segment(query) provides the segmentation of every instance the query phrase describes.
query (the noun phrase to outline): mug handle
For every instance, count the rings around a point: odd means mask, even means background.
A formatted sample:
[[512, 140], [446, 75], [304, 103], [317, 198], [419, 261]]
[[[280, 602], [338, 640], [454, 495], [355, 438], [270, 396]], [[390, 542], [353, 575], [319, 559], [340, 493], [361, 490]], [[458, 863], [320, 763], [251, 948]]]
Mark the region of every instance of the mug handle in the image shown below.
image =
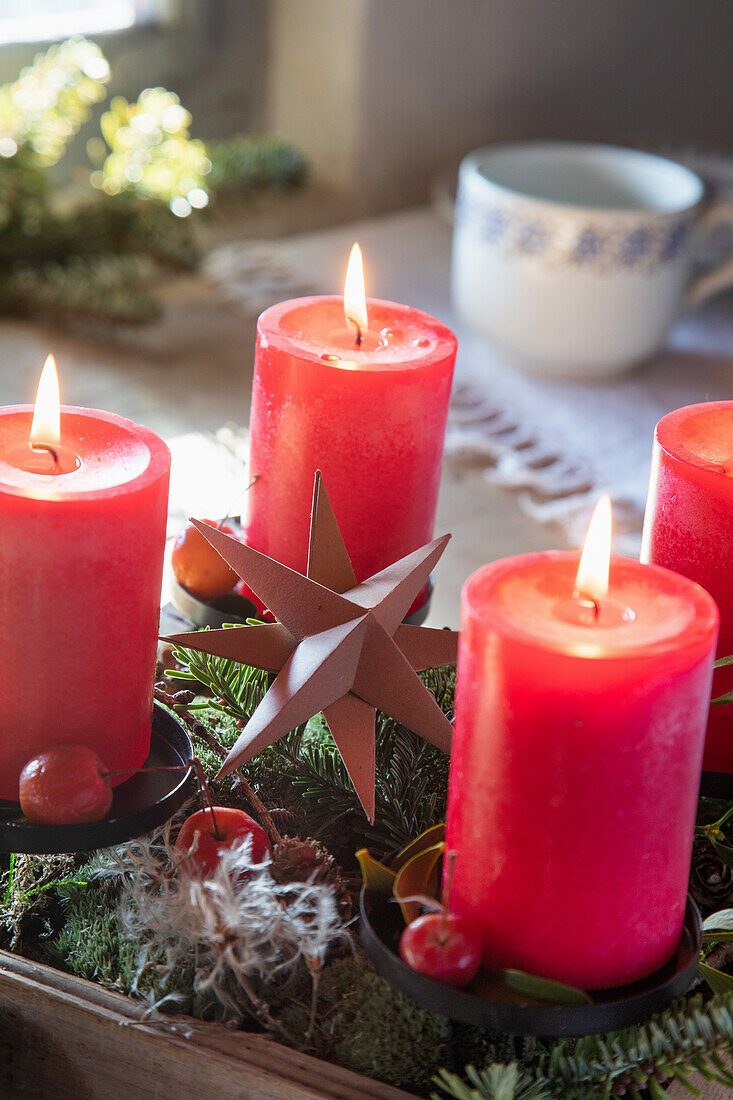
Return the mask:
[[[706, 299], [733, 285], [733, 249], [730, 255], [717, 266], [693, 278], [686, 290], [685, 302], [686, 308], [693, 309]], [[717, 226], [723, 224], [733, 225], [733, 202], [715, 201], [702, 215], [699, 226], [702, 230], [710, 232]]]

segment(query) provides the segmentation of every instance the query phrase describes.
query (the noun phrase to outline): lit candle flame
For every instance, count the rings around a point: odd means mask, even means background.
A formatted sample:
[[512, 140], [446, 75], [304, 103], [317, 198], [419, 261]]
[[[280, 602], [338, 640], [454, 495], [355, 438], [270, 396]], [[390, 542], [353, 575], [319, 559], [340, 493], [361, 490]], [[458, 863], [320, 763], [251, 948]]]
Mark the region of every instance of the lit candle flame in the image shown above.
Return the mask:
[[344, 312], [346, 320], [351, 322], [357, 327], [357, 344], [361, 343], [362, 336], [367, 330], [368, 322], [362, 253], [358, 243], [354, 243], [349, 258], [344, 287]]
[[596, 601], [607, 595], [609, 586], [609, 576], [611, 549], [612, 521], [611, 501], [607, 495], [603, 495], [598, 501], [589, 525], [575, 581], [575, 591], [577, 595]]
[[60, 442], [60, 398], [58, 378], [55, 361], [53, 355], [48, 355], [39, 382], [30, 436], [30, 443], [50, 447], [57, 447]]

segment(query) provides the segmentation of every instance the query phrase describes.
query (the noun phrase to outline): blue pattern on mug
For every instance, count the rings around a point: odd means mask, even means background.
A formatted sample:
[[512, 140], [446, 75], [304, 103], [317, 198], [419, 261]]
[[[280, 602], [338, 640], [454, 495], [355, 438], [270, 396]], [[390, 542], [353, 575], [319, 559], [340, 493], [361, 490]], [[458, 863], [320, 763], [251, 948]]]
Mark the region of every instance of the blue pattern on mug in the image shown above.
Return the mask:
[[548, 237], [548, 233], [544, 226], [539, 223], [534, 222], [522, 226], [519, 233], [518, 246], [520, 250], [527, 253], [536, 254], [544, 250]]
[[621, 251], [622, 258], [625, 263], [632, 265], [641, 261], [647, 253], [649, 249], [651, 241], [649, 232], [644, 229], [640, 228], [633, 231], [626, 236], [622, 244]]
[[507, 228], [508, 220], [505, 214], [501, 209], [495, 208], [491, 208], [484, 212], [482, 227], [482, 238], [490, 242], [495, 241], [500, 239]]
[[650, 271], [659, 265], [674, 262], [690, 239], [690, 219], [671, 221], [661, 225], [652, 223], [630, 227], [628, 223], [611, 232], [605, 232], [591, 225], [582, 226], [568, 236], [557, 230], [563, 226], [562, 217], [546, 217], [534, 212], [525, 216], [492, 203], [487, 205], [460, 187], [456, 205], [456, 222], [472, 229], [478, 239], [497, 246], [507, 255], [519, 253], [529, 257], [541, 257], [544, 262], [580, 264], [601, 272], [618, 265]]
[[578, 261], [583, 262], [590, 261], [594, 259], [602, 252], [605, 242], [599, 233], [591, 229], [587, 229], [582, 232], [577, 241], [574, 252], [574, 256]]
[[686, 243], [689, 235], [689, 227], [682, 223], [678, 223], [670, 228], [666, 234], [662, 247], [662, 256], [666, 259], [670, 260], [676, 257], [680, 252]]

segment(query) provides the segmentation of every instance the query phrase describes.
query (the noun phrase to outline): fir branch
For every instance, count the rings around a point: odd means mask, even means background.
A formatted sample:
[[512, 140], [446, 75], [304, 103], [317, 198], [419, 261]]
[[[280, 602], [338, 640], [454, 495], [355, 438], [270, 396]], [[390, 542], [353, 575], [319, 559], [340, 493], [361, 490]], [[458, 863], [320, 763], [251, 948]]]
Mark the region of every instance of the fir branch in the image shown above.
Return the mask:
[[272, 675], [266, 671], [205, 653], [176, 646], [173, 651], [174, 658], [182, 666], [182, 670], [170, 670], [166, 672], [167, 679], [194, 681], [206, 687], [216, 699], [208, 705], [238, 723], [246, 723], [270, 686]]
[[[559, 1040], [540, 1053], [535, 1063], [520, 1068], [516, 1062], [513, 1079], [499, 1073], [512, 1067], [491, 1066], [481, 1074], [471, 1067], [465, 1070], [467, 1082], [443, 1070], [435, 1081], [444, 1092], [458, 1100], [521, 1100], [561, 1097], [565, 1100], [606, 1100], [611, 1094], [638, 1097], [645, 1089], [652, 1098], [664, 1097], [666, 1084], [677, 1081], [692, 1092], [696, 1091], [688, 1076], [694, 1072], [707, 1080], [733, 1087], [733, 1074], [720, 1057], [733, 1049], [733, 996], [733, 992], [716, 996], [705, 1003], [700, 995], [680, 1001], [642, 1025], [604, 1035]], [[525, 1091], [536, 1086], [537, 1092]]]
[[[514, 1062], [507, 1065], [494, 1064], [483, 1070], [478, 1070], [473, 1066], [466, 1066], [466, 1081], [457, 1075], [442, 1069], [434, 1080], [444, 1093], [456, 1100], [553, 1100], [553, 1095], [542, 1082], [534, 1080]], [[433, 1100], [442, 1100], [438, 1093], [432, 1093]]]
[[50, 263], [35, 267], [27, 264], [19, 265], [0, 281], [0, 310], [18, 315], [39, 314], [51, 318], [102, 320], [117, 323], [150, 320], [160, 314], [160, 307], [142, 287], [152, 279], [154, 268], [150, 260], [143, 257], [117, 256], [75, 257], [66, 264]]
[[[255, 790], [272, 798], [272, 772], [278, 770], [278, 794], [288, 802], [288, 793], [297, 797], [286, 807], [297, 814], [300, 799], [307, 805], [310, 831], [329, 828], [338, 819], [341, 845], [350, 854], [366, 842], [378, 859], [392, 854], [445, 816], [449, 757], [399, 723], [378, 711], [376, 717], [376, 813], [374, 826], [370, 826], [322, 714], [288, 735], [240, 769]], [[273, 680], [269, 673], [220, 657], [176, 646], [173, 654], [183, 670], [166, 672], [167, 678], [204, 685], [216, 698], [196, 705], [203, 715], [211, 712], [240, 726], [247, 722]], [[423, 671], [420, 676], [446, 714], [452, 715], [455, 683], [455, 667]]]
[[211, 170], [207, 178], [207, 184], [214, 192], [237, 191], [253, 191], [267, 187], [277, 190], [288, 190], [301, 186], [306, 177], [306, 163], [302, 154], [289, 142], [274, 138], [251, 138], [236, 136], [227, 140], [209, 144], [207, 149], [211, 164]]
[[695, 1070], [704, 1078], [733, 1086], [733, 1075], [720, 1063], [719, 1054], [733, 1049], [733, 993], [715, 997], [704, 1005], [701, 995], [677, 1003], [645, 1024], [604, 1036], [590, 1036], [575, 1041], [572, 1046], [567, 1040], [555, 1044], [542, 1067], [551, 1086], [568, 1100], [605, 1096], [608, 1080], [612, 1081], [617, 1093], [623, 1086], [650, 1087], [654, 1096], [654, 1085], [678, 1079], [684, 1084], [690, 1071]]

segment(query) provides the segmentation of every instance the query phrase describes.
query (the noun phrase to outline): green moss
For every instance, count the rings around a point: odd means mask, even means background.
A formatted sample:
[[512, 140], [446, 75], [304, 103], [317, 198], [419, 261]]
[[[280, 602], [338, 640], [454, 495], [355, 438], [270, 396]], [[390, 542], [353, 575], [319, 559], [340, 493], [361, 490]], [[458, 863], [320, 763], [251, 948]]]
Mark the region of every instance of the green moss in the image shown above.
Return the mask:
[[429, 1091], [431, 1078], [447, 1060], [447, 1047], [451, 1034], [451, 1026], [447, 1018], [429, 1013], [396, 991], [375, 972], [362, 954], [335, 962], [323, 972], [320, 991], [321, 1024], [328, 1046], [325, 1056], [345, 1067], [393, 1085], [425, 1093]]
[[63, 902], [66, 914], [66, 919], [59, 933], [50, 943], [47, 950], [50, 961], [78, 976], [129, 991], [133, 984], [135, 964], [133, 954], [122, 938], [116, 911], [117, 889], [113, 883], [101, 881], [84, 886], [64, 889]]
[[98, 879], [85, 886], [65, 885], [61, 890], [65, 919], [59, 933], [47, 944], [46, 955], [49, 962], [78, 976], [127, 993], [145, 994], [151, 991], [156, 1001], [173, 993], [177, 999], [169, 1005], [173, 1009], [206, 1018], [210, 1011], [210, 998], [198, 998], [193, 991], [193, 971], [181, 969], [169, 970], [162, 955], [142, 959], [138, 943], [125, 936], [119, 922], [117, 909], [118, 893], [117, 885], [109, 880]]

